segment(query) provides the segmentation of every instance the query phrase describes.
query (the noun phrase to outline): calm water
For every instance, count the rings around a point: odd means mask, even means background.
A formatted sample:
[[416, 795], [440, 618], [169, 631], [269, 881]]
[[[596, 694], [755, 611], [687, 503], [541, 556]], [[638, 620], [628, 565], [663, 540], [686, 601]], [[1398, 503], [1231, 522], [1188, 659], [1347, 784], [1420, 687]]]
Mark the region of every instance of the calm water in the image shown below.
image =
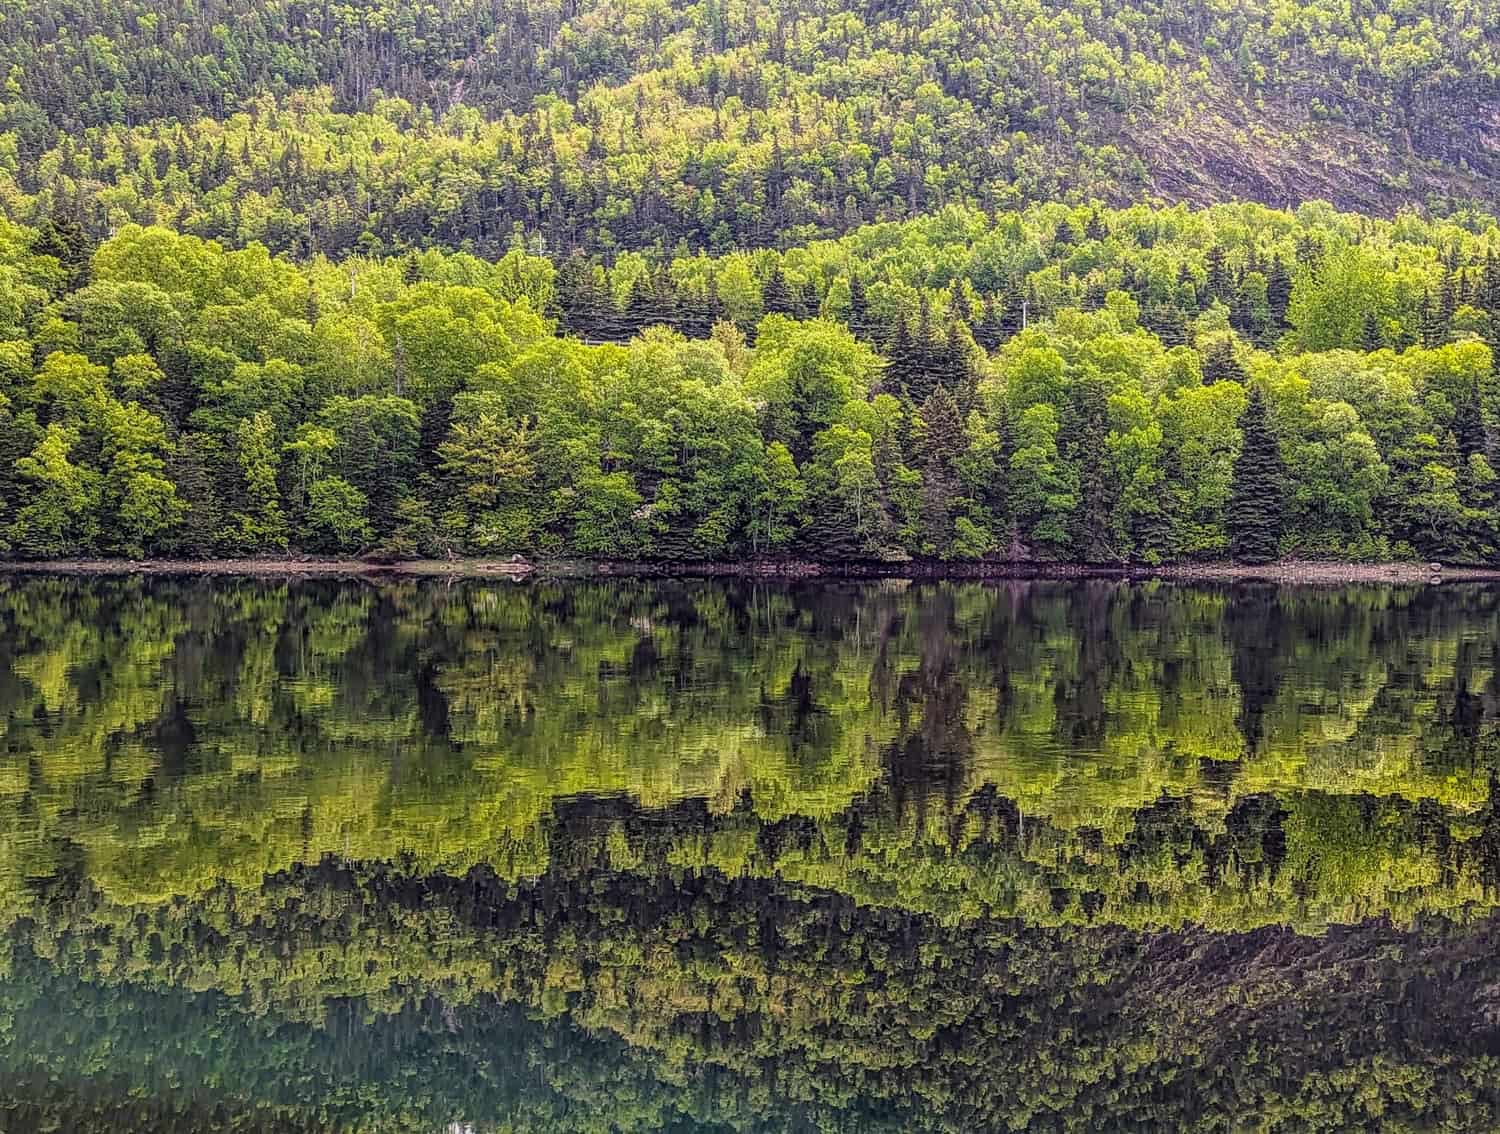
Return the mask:
[[1500, 591], [1488, 588], [1298, 590], [1073, 584], [354, 583], [7, 578], [0, 590], [0, 1130], [738, 1131], [1493, 1130], [1500, 1122]]

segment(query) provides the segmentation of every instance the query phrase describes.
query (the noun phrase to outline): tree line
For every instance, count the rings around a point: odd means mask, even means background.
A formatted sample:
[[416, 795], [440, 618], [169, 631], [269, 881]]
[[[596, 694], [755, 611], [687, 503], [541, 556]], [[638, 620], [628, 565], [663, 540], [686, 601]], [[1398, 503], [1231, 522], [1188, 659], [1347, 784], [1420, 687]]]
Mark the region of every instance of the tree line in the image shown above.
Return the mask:
[[1286, 555], [1492, 563], [1497, 553], [1494, 344], [1500, 324], [1500, 236], [1492, 222], [1376, 222], [1309, 205], [1295, 215], [1247, 205], [1205, 211], [1044, 207], [993, 215], [965, 208], [779, 253], [551, 262], [516, 247], [492, 263], [461, 253], [294, 263], [257, 246], [236, 250], [166, 229], [129, 226], [93, 249], [57, 226], [0, 228], [0, 536], [12, 557], [369, 553], [395, 557], [511, 554], [619, 559], [1020, 560], [1151, 563]]

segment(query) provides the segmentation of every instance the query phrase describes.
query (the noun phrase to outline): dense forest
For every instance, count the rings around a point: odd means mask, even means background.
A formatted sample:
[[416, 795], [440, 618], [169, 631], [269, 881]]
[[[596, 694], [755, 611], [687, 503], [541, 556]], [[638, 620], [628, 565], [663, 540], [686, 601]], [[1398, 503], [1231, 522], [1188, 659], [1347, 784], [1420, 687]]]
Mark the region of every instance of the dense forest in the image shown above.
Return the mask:
[[0, 593], [0, 740], [10, 755], [0, 787], [0, 894], [25, 909], [28, 880], [77, 866], [116, 902], [173, 902], [336, 856], [458, 875], [477, 865], [509, 881], [537, 877], [559, 861], [554, 815], [579, 797], [632, 800], [650, 814], [578, 809], [565, 853], [628, 868], [690, 868], [784, 879], [948, 921], [976, 916], [1018, 917], [1051, 927], [1106, 921], [1142, 928], [1296, 926], [1308, 932], [1370, 918], [1491, 910], [1500, 878], [1492, 770], [1500, 761], [1500, 602], [1485, 587], [1293, 593], [1053, 584], [743, 588], [621, 582], [536, 585], [155, 583], [31, 579]]
[[52, 220], [100, 238], [127, 223], [162, 224], [238, 246], [252, 239], [294, 255], [398, 252], [430, 245], [498, 257], [518, 230], [553, 253], [787, 246], [870, 222], [905, 219], [957, 202], [1006, 209], [1034, 201], [1212, 203], [1245, 198], [1280, 207], [1314, 199], [1383, 216], [1406, 204], [1451, 209], [1494, 200], [1500, 177], [1500, 10], [1493, 0], [1438, 3], [1251, 0], [1245, 3], [1061, 0], [841, 4], [827, 0], [531, 0], [448, 0], [411, 5], [382, 0], [214, 0], [200, 5], [168, 0], [7, 0], [0, 8], [0, 207], [25, 224]]
[[1310, 205], [1292, 214], [1251, 205], [1163, 210], [1049, 206], [998, 215], [955, 206], [924, 220], [875, 227], [783, 252], [551, 261], [516, 248], [494, 262], [455, 252], [295, 263], [254, 245], [238, 251], [162, 228], [125, 227], [90, 253], [72, 229], [0, 226], [0, 540], [13, 557], [371, 553], [392, 556], [512, 555], [681, 560], [737, 558], [1066, 560], [1111, 563], [1298, 556], [1495, 563], [1500, 550], [1495, 441], [1500, 398], [1492, 357], [1500, 331], [1500, 235], [1491, 219], [1374, 221]]
[[[0, 1130], [660, 1134], [1493, 1131], [1500, 1119], [1500, 592], [1488, 584], [1280, 589], [1248, 580], [1179, 588], [1057, 567], [1411, 561], [1500, 568], [1500, 0], [0, 0], [0, 1033]], [[516, 559], [528, 582], [385, 571], [311, 578], [56, 570], [59, 560]], [[690, 576], [742, 561], [746, 577], [715, 586]]]
[[1309, 557], [1500, 563], [1493, 352], [1500, 339], [1500, 232], [1491, 213], [1500, 181], [1500, 11], [1491, 0], [1446, 4], [1064, 2], [838, 5], [819, 0], [380, 1], [2, 0], [0, 29], [0, 554], [13, 558], [354, 554], [662, 560], [1077, 561], [1105, 564]]

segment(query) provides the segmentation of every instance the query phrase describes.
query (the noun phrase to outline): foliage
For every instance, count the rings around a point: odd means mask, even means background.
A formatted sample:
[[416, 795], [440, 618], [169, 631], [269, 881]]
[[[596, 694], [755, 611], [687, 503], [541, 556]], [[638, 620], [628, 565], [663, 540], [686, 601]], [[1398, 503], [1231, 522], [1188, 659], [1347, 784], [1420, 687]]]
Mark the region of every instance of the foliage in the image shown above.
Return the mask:
[[[1253, 206], [1111, 212], [1051, 205], [994, 217], [962, 208], [777, 254], [620, 260], [610, 269], [513, 253], [491, 266], [463, 254], [294, 264], [254, 247], [236, 251], [161, 228], [124, 227], [70, 278], [42, 234], [6, 225], [8, 271], [25, 284], [0, 375], [0, 529], [12, 554], [30, 557], [379, 551], [394, 555], [579, 555], [618, 559], [1037, 559], [1151, 563], [1223, 557], [1231, 551], [1237, 455], [1279, 451], [1287, 471], [1283, 526], [1261, 551], [1360, 559], [1410, 557], [1484, 564], [1500, 560], [1494, 438], [1500, 398], [1491, 345], [1500, 324], [1500, 234], [1488, 223], [1370, 222], [1310, 206], [1293, 215]], [[1350, 295], [1370, 292], [1376, 341], [1351, 345]], [[1244, 445], [1247, 389], [1265, 397], [1268, 432]], [[1432, 307], [1426, 297], [1445, 290], [1464, 303]], [[665, 306], [641, 308], [642, 285]], [[1283, 497], [1253, 487], [1262, 508]]]

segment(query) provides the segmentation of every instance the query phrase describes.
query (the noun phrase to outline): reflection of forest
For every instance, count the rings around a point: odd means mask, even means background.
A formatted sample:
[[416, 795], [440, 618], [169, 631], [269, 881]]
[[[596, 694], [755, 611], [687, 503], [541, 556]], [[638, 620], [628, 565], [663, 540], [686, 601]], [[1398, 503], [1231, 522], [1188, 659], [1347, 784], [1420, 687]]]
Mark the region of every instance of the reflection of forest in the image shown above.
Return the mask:
[[[12, 907], [23, 902], [21, 881], [75, 863], [116, 901], [160, 901], [335, 855], [361, 861], [407, 860], [426, 873], [486, 864], [508, 878], [535, 876], [549, 861], [553, 807], [572, 796], [622, 796], [647, 809], [692, 803], [705, 817], [654, 852], [661, 863], [776, 876], [950, 918], [984, 913], [1045, 923], [1111, 920], [1133, 925], [1310, 926], [1487, 902], [1490, 774], [1498, 741], [1500, 600], [1490, 589], [1218, 590], [1108, 584], [757, 587], [615, 581], [534, 586], [13, 579], [0, 595], [1, 865]], [[625, 821], [599, 822], [607, 854], [626, 866], [641, 856]]]
[[0, 876], [12, 944], [0, 1002], [0, 1123], [80, 1129], [435, 1129], [456, 1116], [520, 1130], [1241, 1129], [1248, 1113], [1297, 1129], [1488, 1129], [1500, 1116], [1499, 966], [1487, 944], [1500, 869], [1500, 789], [1495, 786], [1499, 601], [1487, 589], [1274, 591], [1085, 585], [729, 587], [687, 584], [298, 584], [13, 580], [0, 595]]
[[1494, 920], [1461, 929], [1430, 921], [1401, 931], [1380, 920], [1310, 938], [1284, 930], [1150, 934], [1116, 927], [1044, 929], [985, 918], [959, 926], [764, 879], [569, 869], [516, 885], [480, 867], [467, 876], [412, 879], [387, 870], [329, 864], [271, 879], [259, 892], [219, 888], [193, 903], [127, 910], [104, 906], [88, 885], [58, 885], [39, 903], [39, 920], [18, 922], [11, 973], [0, 984], [0, 1098], [50, 1117], [92, 1101], [106, 1130], [126, 1097], [165, 1113], [156, 1129], [198, 1129], [205, 1097], [245, 1128], [436, 1130], [455, 1116], [497, 1130], [1240, 1130], [1248, 1113], [1288, 1130], [1489, 1130], [1500, 1117]]

